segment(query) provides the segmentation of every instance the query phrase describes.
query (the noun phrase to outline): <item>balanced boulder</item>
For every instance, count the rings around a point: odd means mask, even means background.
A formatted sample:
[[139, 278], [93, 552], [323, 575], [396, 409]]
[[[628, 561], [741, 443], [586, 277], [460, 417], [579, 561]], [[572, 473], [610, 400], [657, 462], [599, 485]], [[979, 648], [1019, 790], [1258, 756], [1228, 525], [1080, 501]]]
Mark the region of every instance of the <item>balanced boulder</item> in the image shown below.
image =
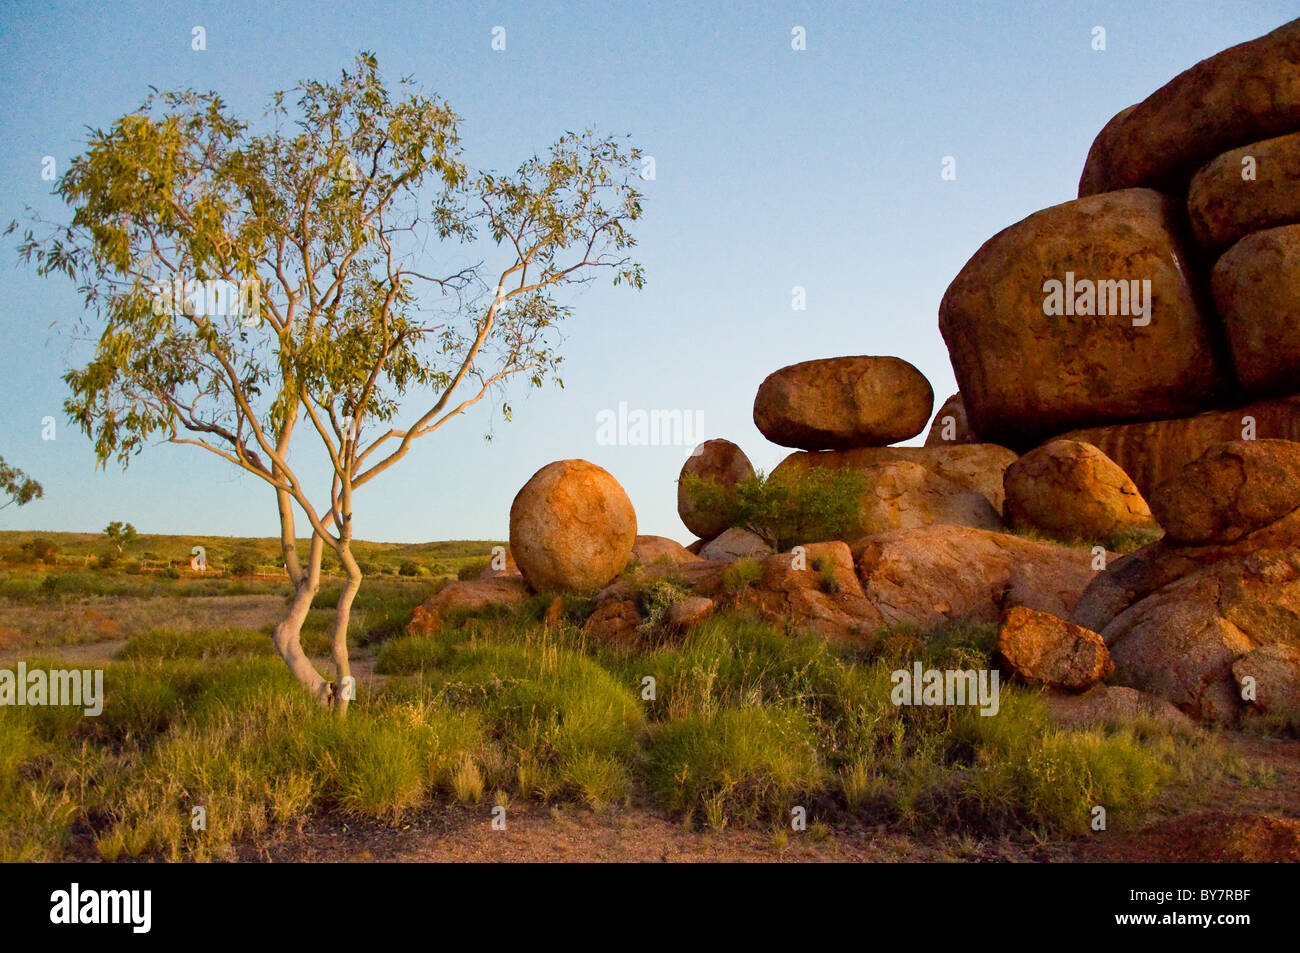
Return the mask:
[[1068, 202], [1038, 212], [991, 237], [966, 264], [942, 297], [939, 319], [972, 428], [985, 440], [1024, 450], [1072, 428], [1187, 414], [1206, 409], [1227, 387], [1213, 344], [1210, 327], [1191, 283], [1191, 267], [1178, 236], [1181, 208], [1171, 199], [1151, 190], [1133, 189]]
[[[689, 530], [701, 539], [708, 540], [720, 534], [729, 527], [727, 493], [739, 483], [755, 473], [751, 463], [739, 446], [725, 439], [714, 439], [705, 442], [695, 449], [682, 468], [678, 483], [677, 504], [679, 517]], [[693, 487], [691, 477], [716, 485], [721, 492], [721, 505], [706, 498], [699, 487]]]
[[[1256, 232], [1243, 238], [1219, 258], [1212, 272], [1212, 289], [1216, 310], [1226, 331], [1237, 380], [1248, 393], [1259, 397], [1300, 392], [1300, 225], [1289, 225]], [[1300, 185], [1300, 169], [1296, 179]]]
[[1005, 472], [1005, 520], [1011, 528], [1017, 530], [1038, 530], [1060, 540], [1107, 541], [1127, 531], [1153, 529], [1156, 524], [1147, 503], [1126, 473], [1095, 446], [1071, 440], [1055, 440], [1031, 451], [1010, 465]]
[[896, 357], [855, 356], [808, 361], [785, 367], [768, 376], [761, 384], [754, 402], [753, 421], [766, 438], [779, 445], [811, 450], [882, 446], [915, 437], [924, 429], [933, 409], [934, 392], [925, 377], [909, 363]]
[[1251, 233], [1289, 224], [1300, 223], [1300, 131], [1233, 149], [1217, 157], [1200, 169], [1192, 180], [1188, 192], [1188, 211], [1193, 231], [1198, 243], [1207, 250], [1219, 251]]
[[521, 489], [512, 503], [510, 514], [510, 549], [523, 575], [535, 590], [587, 590], [601, 587], [624, 569], [630, 558], [637, 534], [635, 512], [624, 490], [606, 470], [584, 460], [561, 460], [541, 468]]
[[1090, 150], [1079, 184], [1080, 197], [1139, 186], [1167, 189], [1180, 188], [1200, 166], [1226, 150], [1300, 129], [1300, 20], [1294, 20], [1260, 38], [1231, 47], [1199, 63], [1179, 75], [1138, 104], [1122, 111], [1101, 130]]
[[1232, 543], [1300, 509], [1300, 443], [1283, 440], [1235, 441], [1212, 448], [1161, 486], [1152, 494], [1152, 508], [1171, 541], [1187, 544]]

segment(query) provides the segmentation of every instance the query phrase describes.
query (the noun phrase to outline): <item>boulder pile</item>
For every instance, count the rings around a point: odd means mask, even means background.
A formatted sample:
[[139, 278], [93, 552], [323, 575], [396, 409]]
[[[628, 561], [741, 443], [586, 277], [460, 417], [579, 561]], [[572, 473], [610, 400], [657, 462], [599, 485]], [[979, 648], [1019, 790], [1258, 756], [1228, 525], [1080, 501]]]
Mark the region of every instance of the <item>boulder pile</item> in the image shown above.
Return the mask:
[[789, 630], [860, 645], [889, 625], [912, 624], [921, 632], [961, 619], [997, 627], [996, 658], [1008, 674], [1052, 692], [1052, 710], [1067, 721], [1102, 722], [1145, 717], [1227, 723], [1253, 711], [1300, 717], [1300, 24], [1299, 20], [1200, 63], [1106, 124], [1089, 153], [1076, 199], [1035, 213], [991, 237], [963, 267], [942, 298], [938, 319], [960, 390], [941, 405], [922, 446], [896, 446], [923, 433], [935, 405], [933, 388], [916, 366], [894, 356], [845, 356], [806, 361], [777, 370], [760, 383], [753, 405], [753, 422], [768, 440], [793, 450], [766, 479], [792, 482], [813, 471], [848, 471], [863, 477], [855, 514], [836, 539], [810, 537], [776, 553], [770, 528], [739, 525], [735, 488], [756, 473], [742, 448], [722, 438], [699, 445], [680, 471], [677, 512], [697, 539], [689, 546], [638, 534], [632, 503], [612, 475], [585, 460], [563, 460], [539, 469], [518, 494], [510, 511], [511, 563], [490, 578], [449, 585], [417, 612], [412, 631], [428, 631], [457, 610], [488, 604], [520, 605], [533, 592], [586, 592], [594, 598], [583, 629], [593, 641], [634, 649], [653, 625], [675, 632], [702, 623], [721, 605], [740, 606]]
[[963, 268], [944, 295], [939, 315], [970, 429], [1021, 452], [1060, 436], [1098, 446], [1147, 494], [1214, 445], [1244, 438], [1300, 439], [1300, 125], [1300, 24], [1299, 20], [1204, 60], [1110, 121], [1097, 137], [1087, 157], [1076, 199], [1036, 213], [991, 237]]

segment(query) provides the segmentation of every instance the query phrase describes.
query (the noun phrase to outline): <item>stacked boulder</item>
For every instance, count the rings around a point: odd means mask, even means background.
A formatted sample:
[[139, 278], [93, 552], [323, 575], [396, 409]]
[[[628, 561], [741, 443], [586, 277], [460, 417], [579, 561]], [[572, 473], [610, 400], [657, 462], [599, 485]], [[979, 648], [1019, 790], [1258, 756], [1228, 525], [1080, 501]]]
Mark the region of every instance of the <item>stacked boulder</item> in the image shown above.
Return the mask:
[[1101, 570], [1065, 619], [1101, 637], [1120, 685], [1144, 690], [1200, 720], [1229, 722], [1249, 710], [1300, 715], [1300, 442], [1300, 368], [1300, 24], [1299, 20], [1201, 62], [1105, 125], [1089, 152], [1075, 200], [1036, 213], [987, 240], [943, 295], [939, 322], [961, 391], [951, 406], [950, 436], [973, 432], [1026, 454], [1006, 471], [1006, 519], [1015, 529], [1037, 528], [1059, 536], [1072, 524], [1101, 538], [1163, 527], [1165, 538]]
[[1106, 124], [1088, 154], [1077, 199], [1036, 213], [990, 238], [963, 268], [942, 299], [940, 319], [971, 430], [1021, 452], [1059, 436], [1095, 445], [1120, 466], [1145, 496], [1215, 444], [1243, 438], [1300, 439], [1300, 74], [1299, 20], [1203, 61]]
[[1152, 508], [1167, 532], [1163, 540], [1120, 560], [1096, 578], [1077, 603], [1070, 621], [1099, 633], [1111, 652], [1118, 682], [1158, 694], [1187, 713], [1206, 721], [1230, 722], [1248, 710], [1297, 717], [1300, 706], [1300, 444], [1288, 441], [1239, 441], [1215, 447], [1161, 487], [1152, 497]]
[[[1003, 473], [1017, 455], [1005, 448], [964, 438], [942, 446], [910, 447], [890, 446], [920, 435], [933, 413], [934, 391], [922, 373], [907, 361], [890, 356], [851, 356], [807, 361], [781, 368], [767, 377], [758, 388], [752, 415], [757, 427], [771, 442], [797, 450], [771, 471], [770, 479], [793, 477], [810, 469], [851, 470], [865, 475], [868, 489], [861, 500], [854, 525], [845, 532], [846, 538], [858, 538], [893, 530], [935, 525], [958, 525], [990, 530], [1002, 530]], [[686, 478], [693, 476], [730, 488], [754, 472], [740, 448], [726, 440], [713, 440], [702, 445], [683, 468], [678, 491], [678, 511], [685, 525], [702, 539], [697, 551], [706, 558], [731, 559], [760, 554], [763, 544], [750, 533], [730, 528], [726, 512], [709, 511], [689, 489]]]

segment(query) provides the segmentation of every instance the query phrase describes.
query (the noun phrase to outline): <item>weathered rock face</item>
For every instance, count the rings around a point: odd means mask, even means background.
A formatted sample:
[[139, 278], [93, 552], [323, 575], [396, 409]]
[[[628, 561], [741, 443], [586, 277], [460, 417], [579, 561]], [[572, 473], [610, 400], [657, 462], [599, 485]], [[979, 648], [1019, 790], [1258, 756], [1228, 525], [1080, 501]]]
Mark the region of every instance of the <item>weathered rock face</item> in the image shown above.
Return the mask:
[[970, 427], [963, 399], [958, 392], [947, 399], [936, 414], [924, 444], [926, 448], [982, 443]]
[[528, 600], [530, 594], [521, 576], [451, 582], [415, 610], [406, 630], [409, 634], [434, 634], [458, 616], [478, 613], [494, 607], [516, 608]]
[[616, 646], [622, 648], [632, 648], [639, 642], [638, 627], [643, 619], [634, 600], [611, 599], [600, 603], [586, 621], [583, 628], [584, 634], [598, 644]]
[[667, 537], [638, 535], [632, 547], [632, 558], [642, 564], [651, 564], [659, 562], [681, 563], [697, 561], [701, 558], [692, 553], [679, 543]]
[[1129, 687], [1098, 684], [1080, 694], [1068, 693], [1051, 693], [1047, 698], [1050, 715], [1058, 722], [1073, 727], [1084, 727], [1094, 725], [1132, 725], [1141, 720], [1156, 721], [1176, 730], [1188, 730], [1194, 727], [1194, 722], [1167, 700]]
[[1229, 149], [1300, 129], [1300, 19], [1289, 23], [1260, 38], [1229, 48], [1203, 61], [1173, 79], [1142, 102], [1121, 112], [1103, 128], [1091, 147], [1080, 181], [1080, 197], [1134, 187], [1178, 188], [1205, 162]]
[[[1218, 259], [1212, 274], [1212, 287], [1215, 306], [1227, 334], [1234, 370], [1243, 389], [1251, 395], [1285, 395], [1300, 391], [1300, 225], [1290, 225], [1257, 232], [1244, 237]], [[1295, 172], [1300, 186], [1300, 167]]]
[[702, 559], [715, 561], [730, 562], [745, 558], [771, 555], [771, 548], [762, 538], [747, 530], [739, 528], [732, 528], [727, 530], [701, 548], [699, 554]]
[[701, 444], [683, 466], [678, 483], [678, 515], [691, 532], [705, 540], [711, 539], [729, 528], [728, 513], [712, 511], [682, 483], [689, 475], [712, 482], [727, 490], [754, 474], [753, 466], [740, 447], [728, 440], [714, 439]]
[[989, 443], [960, 446], [923, 448], [911, 447], [862, 448], [847, 451], [803, 452], [791, 454], [772, 471], [771, 479], [785, 478], [814, 468], [857, 471], [865, 476], [872, 488], [863, 501], [855, 529], [845, 534], [856, 537], [892, 529], [939, 523], [991, 529], [1002, 529], [1000, 514], [1004, 497], [1003, 473], [1016, 458], [1015, 452]]
[[1235, 441], [1212, 448], [1158, 488], [1151, 498], [1154, 510], [1171, 541], [1192, 545], [1234, 542], [1277, 521], [1300, 508], [1300, 443], [1278, 440]]
[[702, 596], [688, 596], [671, 606], [667, 614], [667, 619], [669, 626], [681, 630], [688, 630], [711, 616], [716, 608], [713, 600]]
[[1151, 190], [1134, 189], [1076, 200], [1038, 212], [989, 239], [962, 269], [943, 297], [939, 321], [972, 427], [984, 439], [1022, 450], [1072, 428], [1190, 414], [1211, 405], [1228, 387], [1213, 348], [1210, 328], [1188, 278], [1191, 269], [1177, 235], [1179, 210], [1171, 199]]
[[1227, 545], [1185, 546], [1167, 539], [1114, 562], [1083, 594], [1069, 620], [1100, 633], [1110, 650], [1119, 683], [1158, 694], [1194, 717], [1209, 721], [1229, 722], [1242, 711], [1231, 666], [1241, 657], [1264, 645], [1282, 644], [1300, 648], [1300, 512], [1295, 512]]
[[1235, 662], [1232, 667], [1233, 677], [1242, 695], [1252, 707], [1264, 713], [1295, 717], [1300, 715], [1300, 648], [1286, 644], [1274, 643], [1254, 650]]
[[1094, 632], [1071, 624], [1057, 617], [1020, 606], [1008, 608], [1001, 619], [996, 650], [998, 655], [1013, 673], [1028, 681], [1073, 691], [1080, 691], [1109, 677], [1114, 669], [1102, 639]]
[[763, 560], [761, 579], [755, 587], [741, 593], [738, 598], [740, 605], [755, 609], [772, 624], [789, 627], [793, 631], [816, 634], [835, 642], [860, 642], [876, 632], [883, 623], [883, 617], [866, 600], [855, 573], [854, 563], [849, 547], [840, 540], [806, 545], [801, 553], [789, 552], [772, 555]]
[[768, 376], [760, 386], [754, 403], [753, 421], [766, 438], [779, 445], [811, 450], [880, 446], [912, 438], [922, 431], [933, 409], [933, 390], [923, 375], [909, 363], [894, 357], [857, 356], [808, 361], [785, 367]]
[[1300, 222], [1300, 133], [1292, 133], [1231, 150], [1210, 161], [1192, 178], [1188, 194], [1189, 217], [1198, 244], [1210, 251], [1222, 250], [1251, 233]]
[[857, 538], [898, 529], [912, 528], [937, 524], [968, 526], [986, 529], [1002, 529], [1002, 523], [999, 515], [983, 494], [951, 481], [916, 463], [899, 461], [862, 468], [860, 472], [867, 478], [869, 486], [861, 498], [854, 524], [842, 534]]
[[514, 499], [510, 514], [510, 549], [529, 584], [536, 590], [595, 590], [620, 573], [630, 559], [636, 535], [636, 514], [623, 488], [607, 471], [584, 460], [563, 460], [545, 466], [528, 481]]
[[1080, 595], [1095, 578], [1090, 551], [1028, 540], [1006, 534], [952, 526], [933, 526], [917, 529], [895, 531], [850, 543], [866, 599], [889, 624], [912, 621], [923, 629], [966, 617], [996, 623], [1007, 606], [1020, 605], [1067, 619]]
[[1006, 500], [1005, 517], [1008, 525], [1017, 530], [1036, 529], [1061, 540], [1105, 541], [1125, 531], [1154, 528], [1155, 523], [1148, 505], [1124, 471], [1093, 445], [1070, 440], [1055, 440], [1035, 449], [1012, 463], [1005, 473]]
[[1300, 440], [1300, 396], [1254, 402], [1232, 410], [1214, 411], [1190, 417], [1085, 429], [1068, 432], [1062, 437], [1095, 445], [1126, 472], [1149, 501], [1158, 486], [1216, 445], [1242, 439], [1249, 425], [1254, 436], [1260, 439]]

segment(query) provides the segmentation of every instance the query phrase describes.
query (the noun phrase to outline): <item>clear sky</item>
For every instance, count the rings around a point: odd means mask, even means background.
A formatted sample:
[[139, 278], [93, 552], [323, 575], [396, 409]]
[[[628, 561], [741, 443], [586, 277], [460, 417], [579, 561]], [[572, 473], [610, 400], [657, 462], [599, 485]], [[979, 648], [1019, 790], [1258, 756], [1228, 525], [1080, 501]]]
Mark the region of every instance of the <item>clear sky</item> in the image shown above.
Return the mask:
[[[565, 326], [564, 389], [513, 388], [510, 424], [482, 405], [417, 445], [404, 462], [364, 489], [355, 501], [357, 537], [393, 541], [505, 537], [512, 497], [535, 470], [555, 459], [581, 457], [607, 468], [627, 489], [643, 532], [690, 540], [675, 511], [675, 484], [686, 448], [601, 445], [596, 420], [602, 410], [678, 410], [702, 420], [702, 438], [727, 436], [767, 470], [789, 452], [766, 441], [752, 424], [752, 397], [767, 373], [798, 360], [854, 354], [897, 355], [926, 373], [940, 402], [956, 389], [937, 323], [937, 306], [949, 282], [984, 239], [1036, 210], [1072, 199], [1088, 146], [1106, 120], [1206, 56], [1274, 29], [1296, 14], [1293, 0], [1120, 2], [530, 3], [366, 2], [8, 3], [0, 9], [0, 221], [21, 216], [24, 203], [61, 220], [67, 214], [41, 177], [42, 157], [53, 155], [60, 175], [83, 147], [86, 127], [103, 127], [136, 107], [149, 87], [215, 89], [244, 118], [259, 121], [271, 92], [308, 78], [334, 80], [360, 49], [372, 50], [391, 83], [408, 73], [463, 115], [462, 138], [471, 166], [506, 170], [571, 128], [628, 134], [656, 161], [636, 233], [648, 283], [640, 293], [602, 283], [567, 297], [575, 312]], [[38, 279], [17, 260], [11, 235], [0, 248], [0, 455], [44, 483], [45, 500], [0, 511], [0, 529], [98, 531], [112, 519], [130, 520], [144, 533], [274, 535], [274, 497], [264, 484], [195, 448], [158, 445], [121, 470], [96, 471], [89, 442], [64, 419], [62, 373], [87, 352], [65, 335], [81, 304], [68, 282]], [[506, 27], [506, 51], [491, 50], [494, 26]], [[807, 310], [792, 311], [793, 287], [806, 288]], [[206, 30], [206, 51], [190, 49], [194, 26]], [[940, 178], [945, 155], [956, 158], [956, 180]], [[793, 27], [805, 28], [807, 50], [791, 49]], [[1093, 27], [1106, 28], [1106, 50], [1092, 50]], [[57, 418], [56, 440], [41, 439], [46, 416]]]

